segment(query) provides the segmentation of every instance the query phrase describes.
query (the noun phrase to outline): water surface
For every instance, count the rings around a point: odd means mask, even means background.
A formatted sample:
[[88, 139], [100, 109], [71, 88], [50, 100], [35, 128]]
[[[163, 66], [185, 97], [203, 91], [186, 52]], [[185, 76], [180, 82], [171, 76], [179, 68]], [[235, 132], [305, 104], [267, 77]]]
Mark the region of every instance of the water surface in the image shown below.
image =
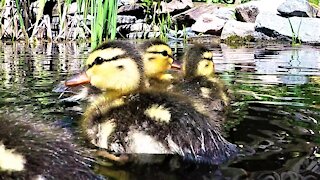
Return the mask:
[[[257, 179], [285, 179], [320, 178], [319, 151], [320, 138], [319, 133], [320, 127], [318, 123], [320, 119], [320, 48], [308, 46], [291, 47], [287, 45], [271, 44], [250, 44], [242, 47], [234, 48], [222, 44], [218, 46], [212, 44], [211, 48], [215, 54], [216, 71], [226, 83], [233, 92], [234, 98], [225, 126], [227, 139], [242, 148], [241, 152], [237, 158], [219, 167], [212, 167], [182, 164], [175, 169], [165, 166], [131, 166], [115, 167], [99, 162], [95, 169], [97, 173], [103, 174], [114, 179], [147, 179], [156, 176], [160, 179], [223, 179], [223, 177]], [[23, 43], [0, 43], [0, 114], [4, 116], [11, 113], [19, 113], [22, 109], [31, 113], [45, 122], [52, 122], [59, 127], [67, 128], [77, 136], [77, 123], [82, 116], [79, 112], [59, 102], [59, 94], [51, 91], [59, 82], [80, 71], [83, 63], [88, 54], [90, 45], [85, 43], [80, 43], [27, 45]], [[178, 57], [184, 51], [181, 47], [177, 49]]]

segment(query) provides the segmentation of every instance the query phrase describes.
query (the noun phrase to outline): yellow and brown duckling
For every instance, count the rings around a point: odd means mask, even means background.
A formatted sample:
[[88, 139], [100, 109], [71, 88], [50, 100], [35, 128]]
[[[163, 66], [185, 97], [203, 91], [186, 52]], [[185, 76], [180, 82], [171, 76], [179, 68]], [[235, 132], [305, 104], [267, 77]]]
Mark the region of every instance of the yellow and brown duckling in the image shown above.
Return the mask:
[[167, 72], [168, 69], [170, 69], [173, 62], [173, 58], [172, 49], [164, 42], [160, 40], [156, 39], [152, 40], [149, 40], [145, 42], [141, 45], [139, 46], [140, 50], [142, 53], [142, 55], [145, 71], [144, 71], [146, 78], [150, 78], [157, 79], [165, 81], [171, 81], [173, 77], [169, 74]]
[[180, 67], [172, 62], [174, 61], [172, 49], [164, 42], [158, 39], [152, 39], [154, 40], [149, 40], [140, 45], [139, 48], [142, 55], [144, 66], [144, 71], [146, 78], [147, 86], [158, 89], [158, 88], [162, 89], [166, 89], [169, 85], [171, 85], [174, 78], [168, 71], [172, 68], [180, 68]]
[[173, 90], [175, 92], [179, 92], [186, 96], [190, 97], [198, 109], [205, 114], [209, 115], [215, 122], [217, 125], [222, 123], [218, 121], [222, 121], [225, 119], [219, 115], [222, 112], [224, 112], [225, 108], [230, 102], [228, 95], [227, 90], [222, 80], [215, 76], [215, 68], [213, 60], [213, 55], [211, 51], [204, 46], [199, 44], [197, 44], [190, 47], [186, 52], [183, 59], [183, 63], [182, 67], [183, 71], [183, 79], [178, 82], [174, 83]]
[[198, 162], [204, 162], [214, 164], [219, 164], [229, 159], [235, 155], [237, 151], [236, 146], [224, 139], [208, 117], [197, 111], [190, 102], [185, 97], [172, 94], [164, 91], [149, 90], [145, 90], [143, 61], [139, 53], [131, 46], [125, 43], [116, 41], [102, 44], [91, 53], [86, 62], [87, 68], [86, 72], [87, 80], [79, 81], [79, 83], [90, 81], [91, 84], [105, 92], [103, 96], [89, 107], [85, 113], [81, 125], [87, 139], [96, 146], [114, 154], [178, 154], [186, 159]]
[[76, 146], [72, 141], [70, 134], [63, 130], [59, 129], [53, 127], [31, 119], [26, 120], [26, 113], [21, 117], [14, 117], [8, 116], [4, 117], [0, 117], [0, 179], [20, 179], [24, 180], [31, 179], [103, 179], [93, 173], [89, 167], [89, 158], [82, 155], [89, 154], [85, 150]]

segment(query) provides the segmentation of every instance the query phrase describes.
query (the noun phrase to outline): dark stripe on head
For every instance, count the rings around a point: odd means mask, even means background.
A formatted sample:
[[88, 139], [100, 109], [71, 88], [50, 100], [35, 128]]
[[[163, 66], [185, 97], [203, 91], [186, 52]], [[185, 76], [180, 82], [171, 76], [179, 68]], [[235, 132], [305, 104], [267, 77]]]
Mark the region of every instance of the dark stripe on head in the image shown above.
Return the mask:
[[146, 53], [158, 54], [162, 54], [163, 56], [167, 56], [173, 59], [173, 56], [168, 54], [169, 53], [165, 50], [163, 51], [146, 51]]
[[128, 56], [129, 55], [126, 54], [122, 55], [116, 56], [110, 59], [104, 59], [100, 57], [97, 57], [92, 63], [88, 65], [88, 69], [89, 69], [95, 65], [99, 65], [105, 62], [112, 61], [119, 59], [127, 58]]
[[100, 45], [91, 52], [93, 52], [97, 50], [101, 50], [111, 48], [117, 48], [121, 49], [125, 51], [125, 54], [121, 55], [121, 58], [126, 57], [128, 57], [135, 60], [138, 65], [141, 72], [142, 72], [143, 68], [143, 64], [142, 60], [141, 55], [138, 50], [137, 50], [133, 44], [127, 41], [112, 41], [108, 42], [105, 42]]
[[150, 47], [154, 45], [167, 45], [167, 43], [165, 43], [165, 42], [158, 39], [152, 39], [154, 40], [149, 40], [145, 42], [141, 45], [140, 44], [140, 48], [144, 51]]

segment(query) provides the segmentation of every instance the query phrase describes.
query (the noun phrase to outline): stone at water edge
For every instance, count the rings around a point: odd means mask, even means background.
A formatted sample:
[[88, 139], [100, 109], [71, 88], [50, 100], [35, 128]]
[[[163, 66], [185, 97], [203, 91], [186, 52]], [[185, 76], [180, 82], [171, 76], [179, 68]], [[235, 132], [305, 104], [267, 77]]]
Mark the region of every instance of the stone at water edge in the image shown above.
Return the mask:
[[227, 40], [228, 38], [235, 37], [247, 41], [252, 39], [254, 35], [254, 23], [247, 23], [234, 20], [229, 20], [225, 25], [222, 31], [221, 35], [221, 39], [223, 40]]
[[317, 13], [317, 9], [316, 9], [310, 5], [310, 3], [306, 0], [287, 0], [279, 6], [277, 10], [281, 15], [282, 16], [287, 17], [291, 17], [295, 16], [300, 17], [315, 17]]
[[202, 14], [191, 27], [192, 30], [196, 32], [205, 33], [216, 35], [220, 35], [223, 28], [226, 22], [226, 20], [221, 19], [211, 14]]
[[[301, 41], [306, 43], [315, 44], [320, 44], [320, 18], [309, 18], [297, 17], [285, 18], [274, 14], [266, 13], [260, 13], [257, 17], [256, 21], [255, 26], [256, 31], [264, 34], [270, 37], [275, 37], [278, 39], [291, 41], [293, 33], [297, 34]], [[291, 23], [294, 33], [292, 32], [290, 24]]]
[[237, 20], [244, 22], [249, 22], [254, 23], [256, 19], [256, 17], [259, 13], [259, 8], [257, 6], [253, 5], [247, 5], [243, 4], [245, 5], [240, 5], [236, 7], [236, 16]]

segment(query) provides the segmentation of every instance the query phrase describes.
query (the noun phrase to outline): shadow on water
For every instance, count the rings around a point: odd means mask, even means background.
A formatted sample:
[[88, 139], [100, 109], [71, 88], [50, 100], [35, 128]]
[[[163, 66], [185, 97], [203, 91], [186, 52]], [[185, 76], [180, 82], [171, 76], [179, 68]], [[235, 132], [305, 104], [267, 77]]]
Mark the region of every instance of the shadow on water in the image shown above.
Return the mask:
[[[148, 179], [156, 177], [160, 179], [222, 179], [226, 177], [234, 179], [242, 178], [255, 179], [299, 179], [306, 178], [315, 179], [320, 178], [320, 163], [318, 147], [320, 143], [319, 129], [320, 110], [320, 48], [307, 46], [293, 47], [278, 44], [262, 45], [251, 44], [244, 47], [234, 48], [222, 44], [218, 46], [212, 46], [217, 72], [233, 92], [235, 98], [228, 116], [228, 120], [225, 126], [227, 139], [241, 147], [242, 151], [236, 159], [219, 167], [212, 167], [187, 164], [172, 165], [172, 160], [161, 166], [137, 166], [131, 165], [116, 167], [103, 163], [95, 168], [97, 172], [113, 179]], [[80, 112], [59, 104], [59, 94], [51, 91], [61, 80], [80, 71], [84, 60], [88, 56], [89, 44], [43, 44], [29, 48], [24, 44], [0, 43], [0, 112], [3, 116], [8, 113], [15, 113], [23, 109], [46, 121], [54, 122], [59, 126], [68, 128], [77, 136], [77, 122], [81, 116]], [[178, 47], [178, 54], [182, 54], [182, 49]], [[81, 138], [78, 143], [82, 143]]]

